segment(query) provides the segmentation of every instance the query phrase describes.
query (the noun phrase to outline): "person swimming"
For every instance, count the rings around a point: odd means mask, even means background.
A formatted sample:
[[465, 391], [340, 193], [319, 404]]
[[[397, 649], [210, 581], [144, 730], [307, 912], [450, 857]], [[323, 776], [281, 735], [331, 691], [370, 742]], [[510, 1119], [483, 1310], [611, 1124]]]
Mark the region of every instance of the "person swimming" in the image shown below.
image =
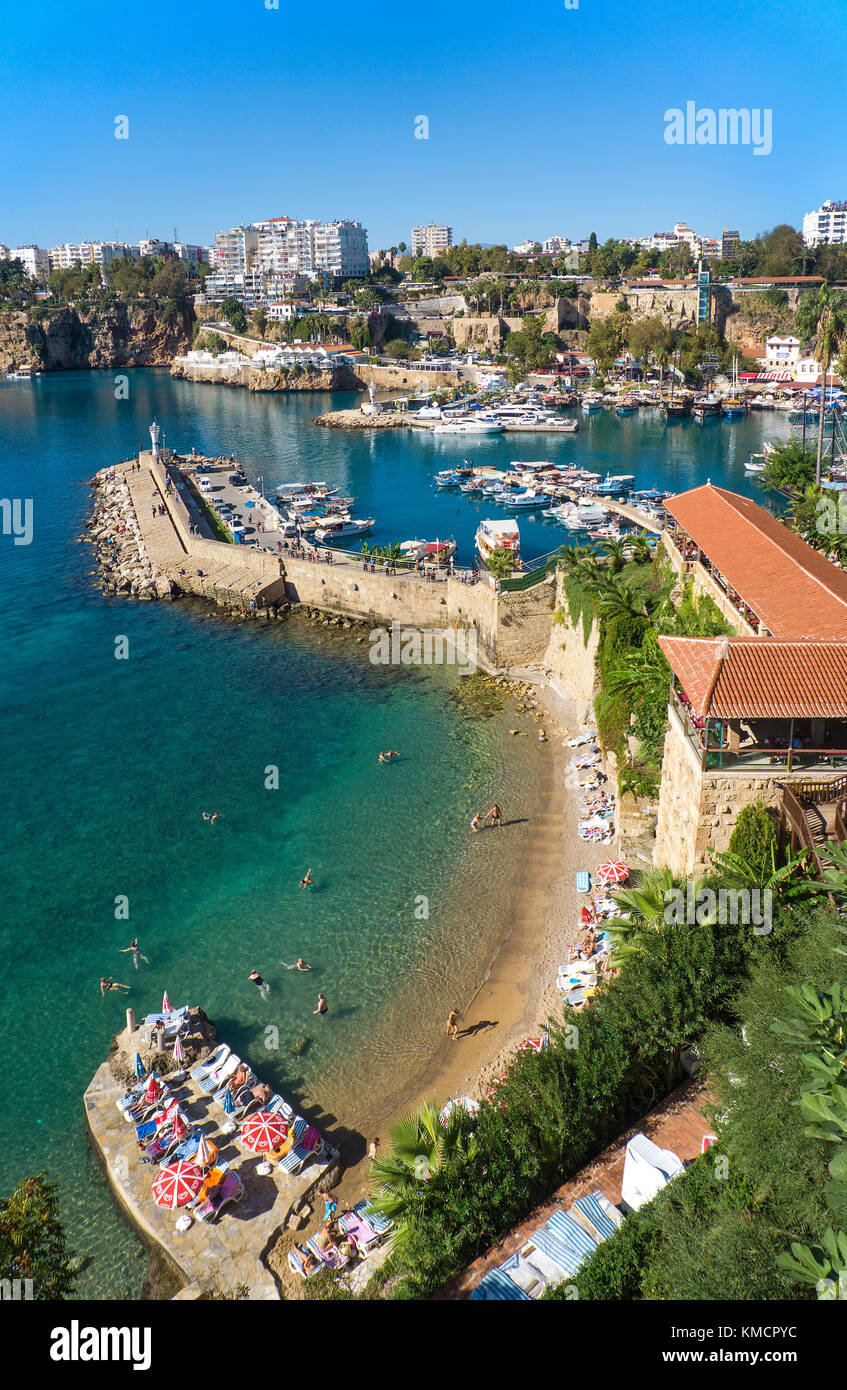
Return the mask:
[[255, 968], [251, 970], [248, 977], [257, 987], [260, 994], [263, 998], [267, 998], [270, 992], [270, 988]]
[[140, 948], [137, 938], [133, 938], [130, 944], [127, 948], [119, 948], [120, 953], [125, 953], [132, 952], [134, 968], [138, 970], [138, 963], [139, 959], [143, 960], [145, 963], [149, 964], [148, 958], [140, 952]]
[[313, 885], [313, 880], [310, 867], [307, 871], [305, 876], [300, 880], [299, 885], [302, 889]]
[[120, 990], [129, 991], [131, 986], [114, 981], [111, 977], [100, 977], [100, 986], [101, 996], [110, 991]]
[[328, 1004], [325, 995], [319, 992], [317, 1008], [313, 1011], [313, 1015], [325, 1015], [328, 1010]]
[[215, 823], [218, 818], [218, 812], [213, 813], [203, 812], [202, 815], [204, 820], [211, 823]]
[[380, 752], [378, 756], [378, 761], [382, 763], [387, 763], [399, 757], [399, 753], [395, 750], [388, 750], [385, 752]]
[[282, 963], [285, 969], [296, 970], [300, 972], [310, 971], [313, 967], [307, 963], [300, 956], [294, 964]]

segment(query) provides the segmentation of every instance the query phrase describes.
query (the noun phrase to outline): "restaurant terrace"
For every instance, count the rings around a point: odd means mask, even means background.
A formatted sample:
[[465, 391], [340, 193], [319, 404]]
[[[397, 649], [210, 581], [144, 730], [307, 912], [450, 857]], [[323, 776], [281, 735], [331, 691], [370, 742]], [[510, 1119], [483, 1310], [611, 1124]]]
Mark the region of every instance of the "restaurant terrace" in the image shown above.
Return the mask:
[[697, 587], [710, 594], [741, 635], [777, 637], [789, 641], [847, 641], [847, 575], [771, 514], [747, 498], [708, 483], [671, 498], [665, 504], [668, 520], [662, 542], [679, 576], [693, 578]]

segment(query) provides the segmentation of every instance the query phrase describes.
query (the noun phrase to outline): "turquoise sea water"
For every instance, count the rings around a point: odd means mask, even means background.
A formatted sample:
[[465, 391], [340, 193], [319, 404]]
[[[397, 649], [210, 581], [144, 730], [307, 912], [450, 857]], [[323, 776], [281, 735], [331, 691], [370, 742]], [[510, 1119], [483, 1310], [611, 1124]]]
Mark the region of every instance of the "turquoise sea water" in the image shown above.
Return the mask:
[[[127, 401], [114, 399], [114, 373], [73, 373], [0, 386], [0, 496], [34, 498], [34, 540], [29, 547], [0, 536], [0, 598], [3, 794], [0, 804], [0, 872], [2, 876], [0, 1022], [5, 1067], [0, 1192], [45, 1166], [59, 1182], [71, 1243], [90, 1259], [79, 1291], [85, 1296], [138, 1296], [144, 1252], [112, 1204], [84, 1134], [81, 1094], [124, 1017], [124, 996], [98, 996], [101, 973], [130, 982], [137, 1016], [160, 1006], [163, 987], [177, 1002], [198, 1002], [269, 1080], [345, 1121], [378, 1113], [378, 1098], [430, 1053], [443, 1027], [443, 1005], [472, 980], [495, 947], [499, 926], [480, 895], [467, 890], [457, 913], [454, 886], [496, 872], [489, 838], [469, 845], [468, 812], [499, 798], [507, 775], [512, 812], [523, 816], [532, 805], [533, 759], [504, 758], [499, 723], [463, 722], [449, 699], [450, 673], [388, 672], [368, 664], [361, 644], [301, 623], [233, 626], [196, 604], [149, 605], [104, 598], [92, 585], [90, 551], [76, 542], [90, 502], [85, 479], [142, 444], [155, 414], [176, 448], [234, 453], [271, 488], [291, 478], [325, 478], [358, 496], [358, 511], [378, 517], [377, 540], [454, 534], [467, 561], [481, 508], [432, 488], [432, 473], [462, 456], [462, 441], [388, 432], [366, 435], [313, 428], [309, 419], [351, 397], [278, 397], [172, 381], [164, 371], [134, 371]], [[564, 441], [497, 439], [473, 444], [476, 462], [559, 456], [680, 490], [707, 477], [756, 496], [742, 468], [749, 451], [789, 428], [778, 420], [666, 425], [651, 415], [580, 420], [580, 434]], [[525, 555], [548, 552], [564, 533], [521, 518]], [[151, 964], [135, 973], [120, 949], [137, 933]], [[264, 1002], [245, 978], [254, 964], [272, 985]], [[390, 745], [404, 755], [396, 766], [379, 766], [376, 752]], [[282, 969], [300, 953], [315, 965], [308, 976]], [[328, 1018], [311, 1017], [319, 987], [330, 997]], [[280, 790], [265, 789], [265, 768], [279, 766]], [[129, 897], [130, 921], [115, 920], [117, 896]], [[118, 635], [129, 638], [130, 660], [114, 660]], [[317, 888], [305, 894], [296, 883], [311, 865]], [[419, 894], [431, 901], [428, 920], [414, 913]], [[279, 1048], [267, 1048], [269, 1023], [279, 1029]], [[221, 813], [215, 827], [202, 822], [203, 809]], [[290, 1052], [307, 1037], [302, 1057]]]

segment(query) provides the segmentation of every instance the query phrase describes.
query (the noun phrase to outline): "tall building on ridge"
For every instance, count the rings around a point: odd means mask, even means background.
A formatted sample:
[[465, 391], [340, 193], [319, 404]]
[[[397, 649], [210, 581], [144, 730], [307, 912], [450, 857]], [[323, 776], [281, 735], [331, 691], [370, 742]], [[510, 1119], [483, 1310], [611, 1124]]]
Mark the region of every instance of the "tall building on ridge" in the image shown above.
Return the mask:
[[804, 215], [802, 232], [804, 243], [809, 247], [828, 244], [835, 245], [847, 242], [847, 202], [826, 200], [819, 208]]
[[741, 239], [740, 234], [737, 230], [731, 230], [724, 228], [721, 235], [720, 242], [720, 258], [724, 260], [729, 259], [733, 259], [737, 256], [740, 246]]
[[422, 254], [434, 258], [451, 247], [453, 243], [453, 228], [449, 226], [444, 226], [431, 223], [424, 226], [412, 228], [411, 237], [411, 247], [412, 255]]

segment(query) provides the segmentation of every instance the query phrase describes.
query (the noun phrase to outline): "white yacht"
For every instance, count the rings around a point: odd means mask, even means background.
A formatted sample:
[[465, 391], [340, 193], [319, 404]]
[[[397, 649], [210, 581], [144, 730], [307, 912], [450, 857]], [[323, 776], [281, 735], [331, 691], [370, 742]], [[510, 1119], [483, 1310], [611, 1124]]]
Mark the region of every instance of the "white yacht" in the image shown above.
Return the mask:
[[341, 538], [363, 534], [372, 529], [375, 524], [375, 518], [356, 519], [343, 515], [322, 519], [322, 524], [314, 529], [314, 538], [323, 544]]
[[501, 422], [491, 419], [468, 418], [443, 421], [433, 427], [433, 434], [438, 435], [450, 434], [467, 435], [490, 435], [503, 432], [504, 427]]

